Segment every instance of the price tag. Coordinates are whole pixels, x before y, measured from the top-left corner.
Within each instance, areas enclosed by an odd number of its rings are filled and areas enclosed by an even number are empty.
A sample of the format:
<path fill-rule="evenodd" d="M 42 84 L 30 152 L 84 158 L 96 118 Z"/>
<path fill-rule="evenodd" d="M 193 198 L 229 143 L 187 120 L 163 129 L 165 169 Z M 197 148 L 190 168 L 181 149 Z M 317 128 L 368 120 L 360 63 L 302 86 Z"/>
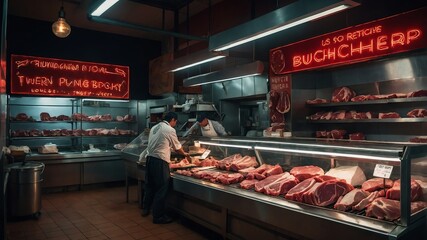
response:
<path fill-rule="evenodd" d="M 392 174 L 393 166 L 386 165 L 380 164 L 376 164 L 374 171 L 373 176 L 383 178 L 390 178 L 391 172 Z"/>
<path fill-rule="evenodd" d="M 206 150 L 201 156 L 199 159 L 203 160 L 204 159 L 210 154 L 211 150 Z"/>

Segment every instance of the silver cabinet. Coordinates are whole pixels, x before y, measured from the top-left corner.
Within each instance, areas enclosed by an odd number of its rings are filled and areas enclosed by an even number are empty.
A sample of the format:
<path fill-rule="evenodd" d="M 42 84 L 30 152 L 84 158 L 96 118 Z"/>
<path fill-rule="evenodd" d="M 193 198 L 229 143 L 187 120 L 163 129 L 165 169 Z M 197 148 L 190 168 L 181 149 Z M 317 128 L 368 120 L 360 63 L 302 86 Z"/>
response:
<path fill-rule="evenodd" d="M 259 164 L 280 165 L 283 171 L 290 172 L 294 167 L 307 166 L 315 166 L 327 172 L 345 167 L 360 169 L 367 180 L 351 183 L 353 188 L 360 188 L 363 183 L 384 173 L 380 169 L 388 169 L 390 176 L 381 175 L 394 181 L 400 181 L 400 188 L 396 195 L 387 197 L 398 203 L 395 212 L 398 216 L 389 220 L 367 214 L 366 208 L 359 211 L 348 210 L 344 211 L 333 208 L 336 201 L 325 206 L 317 205 L 304 201 L 288 200 L 283 193 L 276 196 L 241 188 L 239 183 L 227 185 L 174 173 L 173 178 L 173 186 L 177 199 L 170 202 L 171 206 L 184 215 L 222 234 L 228 238 L 257 238 L 271 236 L 287 238 L 308 239 L 330 239 L 333 229 L 333 238 L 340 239 L 410 239 L 420 233 L 425 237 L 427 206 L 426 202 L 427 164 L 427 145 L 372 142 L 356 142 L 341 140 L 326 140 L 306 138 L 272 139 L 258 138 L 215 138 L 211 139 L 201 139 L 197 142 L 204 148 L 211 150 L 211 156 L 220 159 L 236 154 L 255 156 Z M 206 218 L 196 212 L 192 211 L 193 205 L 199 208 L 206 208 L 213 216 Z M 412 199 L 411 180 L 418 182 L 418 193 L 424 193 Z M 410 207 L 413 202 L 420 202 L 423 207 L 411 212 Z M 246 229 L 260 229 L 252 232 Z M 215 168 L 211 171 L 221 171 Z M 212 223 L 209 219 L 215 219 Z"/>

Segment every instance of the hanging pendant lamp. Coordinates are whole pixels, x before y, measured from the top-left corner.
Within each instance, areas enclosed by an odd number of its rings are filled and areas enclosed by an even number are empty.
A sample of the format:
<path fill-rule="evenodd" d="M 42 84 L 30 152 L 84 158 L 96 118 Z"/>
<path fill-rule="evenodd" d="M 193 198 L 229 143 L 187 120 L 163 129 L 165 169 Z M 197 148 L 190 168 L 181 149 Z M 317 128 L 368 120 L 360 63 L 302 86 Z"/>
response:
<path fill-rule="evenodd" d="M 52 31 L 57 37 L 61 38 L 65 38 L 69 35 L 71 31 L 71 27 L 70 26 L 66 21 L 65 17 L 65 13 L 63 5 L 63 3 L 62 1 L 61 7 L 59 11 L 59 16 L 58 20 L 53 23 L 52 26 Z"/>

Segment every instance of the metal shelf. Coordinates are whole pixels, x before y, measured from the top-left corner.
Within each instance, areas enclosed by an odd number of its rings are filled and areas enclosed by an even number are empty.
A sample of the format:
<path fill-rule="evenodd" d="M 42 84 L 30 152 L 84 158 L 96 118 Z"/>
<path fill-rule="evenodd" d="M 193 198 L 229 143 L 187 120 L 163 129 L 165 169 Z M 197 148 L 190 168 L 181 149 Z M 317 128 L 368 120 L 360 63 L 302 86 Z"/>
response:
<path fill-rule="evenodd" d="M 427 102 L 427 97 L 414 97 L 410 98 L 395 98 L 387 99 L 371 100 L 356 102 L 344 102 L 330 103 L 310 104 L 306 104 L 306 106 L 311 107 L 327 107 L 344 106 L 348 106 L 369 105 L 379 105 L 383 104 L 402 103 L 408 103 L 423 102 Z"/>
<path fill-rule="evenodd" d="M 311 120 L 307 119 L 308 122 L 313 123 L 420 123 L 427 122 L 427 118 L 390 118 L 386 119 L 354 119 L 334 120 Z"/>

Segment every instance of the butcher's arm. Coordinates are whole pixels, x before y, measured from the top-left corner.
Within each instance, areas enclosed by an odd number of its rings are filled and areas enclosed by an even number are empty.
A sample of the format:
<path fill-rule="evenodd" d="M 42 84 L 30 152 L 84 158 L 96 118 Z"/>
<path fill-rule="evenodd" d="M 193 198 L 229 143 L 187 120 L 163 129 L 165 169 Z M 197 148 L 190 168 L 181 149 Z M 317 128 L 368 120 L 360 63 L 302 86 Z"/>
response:
<path fill-rule="evenodd" d="M 212 121 L 212 124 L 217 134 L 221 136 L 225 136 L 229 134 L 225 131 L 225 129 L 220 123 L 216 121 Z"/>

